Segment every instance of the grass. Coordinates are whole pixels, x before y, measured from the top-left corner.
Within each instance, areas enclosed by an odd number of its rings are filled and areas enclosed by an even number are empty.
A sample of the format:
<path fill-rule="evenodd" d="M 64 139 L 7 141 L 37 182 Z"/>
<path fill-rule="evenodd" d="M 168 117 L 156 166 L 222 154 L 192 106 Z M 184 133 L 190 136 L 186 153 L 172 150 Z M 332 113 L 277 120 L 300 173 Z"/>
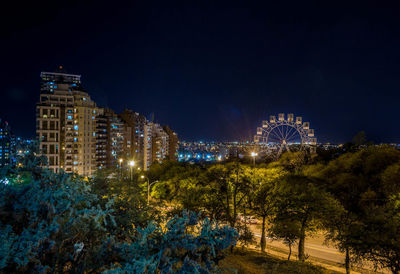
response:
<path fill-rule="evenodd" d="M 316 266 L 306 262 L 304 263 L 296 261 L 289 261 L 280 259 L 269 255 L 246 249 L 236 249 L 233 253 L 227 252 L 225 258 L 219 262 L 218 266 L 219 268 L 219 273 L 224 274 L 228 274 L 235 273 L 240 274 L 244 273 L 248 274 L 271 273 L 287 273 L 310 274 L 333 273 L 319 266 Z"/>

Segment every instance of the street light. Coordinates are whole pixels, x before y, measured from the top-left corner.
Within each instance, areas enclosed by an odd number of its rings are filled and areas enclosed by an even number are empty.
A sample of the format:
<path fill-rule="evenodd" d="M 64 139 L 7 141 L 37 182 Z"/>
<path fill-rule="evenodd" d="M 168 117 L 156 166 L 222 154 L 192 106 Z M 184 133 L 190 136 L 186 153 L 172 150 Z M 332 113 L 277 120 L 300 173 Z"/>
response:
<path fill-rule="evenodd" d="M 133 168 L 135 164 L 135 163 L 132 159 L 129 163 L 130 168 L 130 172 L 131 182 L 133 179 Z"/>
<path fill-rule="evenodd" d="M 255 167 L 255 158 L 258 154 L 255 152 L 251 152 L 251 156 L 253 157 L 253 164 Z"/>
<path fill-rule="evenodd" d="M 122 164 L 123 160 L 121 157 L 119 160 L 120 174 L 121 178 L 122 176 Z"/>
<path fill-rule="evenodd" d="M 141 175 L 142 180 L 143 179 L 146 178 L 147 182 L 147 206 L 149 206 L 150 192 L 150 188 L 154 183 L 158 182 L 158 180 L 154 181 L 155 182 L 150 183 L 149 179 L 143 175 Z"/>

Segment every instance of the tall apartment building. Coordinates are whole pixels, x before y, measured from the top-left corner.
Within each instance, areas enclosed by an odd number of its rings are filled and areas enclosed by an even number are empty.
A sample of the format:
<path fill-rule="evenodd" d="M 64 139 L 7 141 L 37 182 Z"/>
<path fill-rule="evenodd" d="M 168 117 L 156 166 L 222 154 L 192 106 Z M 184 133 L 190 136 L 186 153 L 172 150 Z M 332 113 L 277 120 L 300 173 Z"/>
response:
<path fill-rule="evenodd" d="M 105 108 L 104 111 L 104 117 L 106 118 L 107 126 L 107 130 L 106 163 L 106 167 L 113 167 L 117 166 L 120 158 L 125 158 L 124 155 L 125 125 L 118 115 L 111 109 Z"/>
<path fill-rule="evenodd" d="M 102 168 L 107 167 L 107 153 L 108 131 L 108 127 L 107 118 L 104 114 L 104 109 L 99 107 L 98 111 L 98 115 L 96 117 L 96 151 L 97 167 L 101 169 Z"/>
<path fill-rule="evenodd" d="M 12 163 L 12 155 L 15 151 L 15 139 L 13 134 L 7 121 L 2 121 L 2 119 L 0 119 L 0 167 L 5 166 L 11 165 Z"/>
<path fill-rule="evenodd" d="M 126 137 L 124 145 L 125 157 L 135 159 L 139 167 L 144 168 L 145 141 L 144 133 L 148 122 L 146 118 L 138 113 L 131 110 L 125 109 L 119 116 L 125 124 Z"/>
<path fill-rule="evenodd" d="M 91 175 L 96 169 L 96 116 L 97 107 L 88 94 L 82 90 L 81 85 L 80 75 L 69 74 L 62 72 L 62 66 L 59 72 L 41 72 L 41 86 L 40 99 L 36 107 L 36 128 L 37 138 L 40 142 L 41 154 L 47 157 L 48 161 L 48 167 L 56 172 L 63 168 L 66 172 L 74 172 L 81 175 Z"/>
<path fill-rule="evenodd" d="M 172 130 L 169 126 L 164 126 L 163 128 L 166 134 L 168 134 L 168 151 L 167 158 L 170 160 L 178 160 L 178 148 L 179 150 L 178 138 L 177 133 Z"/>
<path fill-rule="evenodd" d="M 142 115 L 127 109 L 118 115 L 113 110 L 106 108 L 98 108 L 87 92 L 82 89 L 80 75 L 68 74 L 62 71 L 62 66 L 58 72 L 41 72 L 41 86 L 40 99 L 36 107 L 37 138 L 40 142 L 41 153 L 47 157 L 49 168 L 56 172 L 62 169 L 69 173 L 75 173 L 86 176 L 92 175 L 99 168 L 106 167 L 110 168 L 118 166 L 120 157 L 126 160 L 134 159 L 138 166 L 147 170 L 154 161 L 161 162 L 165 159 L 175 159 L 177 148 L 177 135 L 168 127 L 163 127 L 156 123 L 150 122 Z"/>
<path fill-rule="evenodd" d="M 156 123 L 153 123 L 152 134 L 152 161 L 155 162 L 162 163 L 162 161 L 168 157 L 169 153 L 169 137 L 167 133 L 166 133 L 161 125 Z"/>

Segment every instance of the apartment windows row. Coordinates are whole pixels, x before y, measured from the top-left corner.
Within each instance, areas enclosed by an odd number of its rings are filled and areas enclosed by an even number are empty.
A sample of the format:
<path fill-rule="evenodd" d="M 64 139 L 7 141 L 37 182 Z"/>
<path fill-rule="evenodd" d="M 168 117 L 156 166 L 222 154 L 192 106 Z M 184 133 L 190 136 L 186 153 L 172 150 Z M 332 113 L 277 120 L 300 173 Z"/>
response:
<path fill-rule="evenodd" d="M 42 130 L 59 130 L 59 121 L 39 121 L 39 128 Z"/>
<path fill-rule="evenodd" d="M 44 154 L 58 154 L 59 152 L 59 145 L 57 144 L 41 144 L 41 152 Z"/>
<path fill-rule="evenodd" d="M 55 132 L 49 132 L 51 133 L 46 132 L 42 132 L 40 137 L 40 141 L 43 142 L 58 142 L 59 140 L 59 133 Z"/>
<path fill-rule="evenodd" d="M 41 102 L 45 102 L 58 103 L 67 105 L 71 105 L 74 103 L 74 99 L 70 96 L 69 97 L 55 96 L 42 95 L 40 99 Z"/>

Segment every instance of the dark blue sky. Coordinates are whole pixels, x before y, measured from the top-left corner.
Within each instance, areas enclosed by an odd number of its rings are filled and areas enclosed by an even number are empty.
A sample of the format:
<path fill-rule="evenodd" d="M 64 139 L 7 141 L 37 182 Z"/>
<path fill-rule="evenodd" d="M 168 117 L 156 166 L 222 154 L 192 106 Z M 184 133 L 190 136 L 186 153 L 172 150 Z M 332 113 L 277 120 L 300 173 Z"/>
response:
<path fill-rule="evenodd" d="M 40 71 L 53 71 L 62 64 L 67 72 L 81 74 L 84 86 L 99 106 L 107 106 L 121 112 L 125 106 L 148 116 L 154 111 L 156 121 L 169 125 L 178 132 L 181 139 L 192 140 L 234 140 L 251 138 L 263 119 L 280 112 L 293 113 L 310 122 L 320 141 L 341 142 L 349 140 L 360 130 L 365 130 L 371 140 L 389 142 L 400 142 L 398 107 L 400 99 L 400 21 L 396 5 L 379 6 L 385 1 L 347 1 L 345 6 L 336 1 L 266 1 L 254 2 L 249 6 L 249 1 L 188 1 L 176 2 L 128 1 L 131 5 L 118 1 L 31 1 L 26 4 L 19 3 L 2 11 L 0 78 L 1 83 L 0 117 L 6 118 L 18 135 L 33 137 L 35 133 L 35 103 L 39 98 Z"/>

